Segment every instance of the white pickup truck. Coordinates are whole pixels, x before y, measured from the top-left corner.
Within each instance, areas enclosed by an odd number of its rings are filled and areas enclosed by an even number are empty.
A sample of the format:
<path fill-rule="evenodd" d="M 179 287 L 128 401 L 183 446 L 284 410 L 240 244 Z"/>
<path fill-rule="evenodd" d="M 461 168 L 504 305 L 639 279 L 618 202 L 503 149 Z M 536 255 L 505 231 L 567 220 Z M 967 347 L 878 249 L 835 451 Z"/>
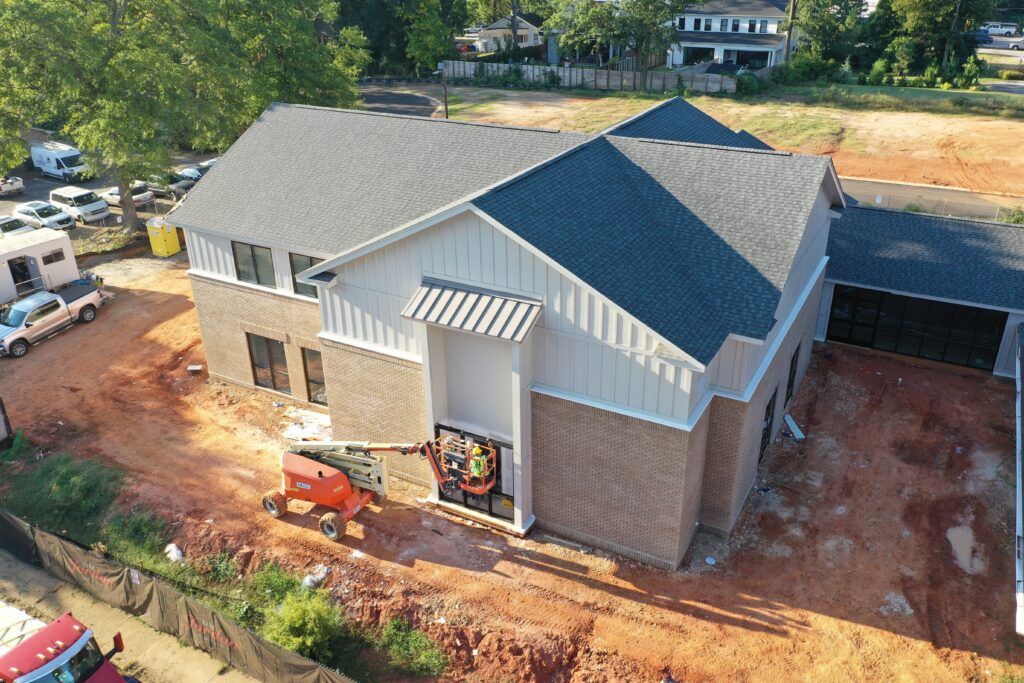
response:
<path fill-rule="evenodd" d="M 94 320 L 100 307 L 113 297 L 93 283 L 71 285 L 55 293 L 39 292 L 14 302 L 0 310 L 0 356 L 8 355 L 17 359 L 26 355 L 30 347 L 54 335 L 77 322 L 88 323 Z"/>
<path fill-rule="evenodd" d="M 4 176 L 0 175 L 0 196 L 5 196 L 17 194 L 23 194 L 25 191 L 24 183 L 22 178 L 14 176 Z"/>

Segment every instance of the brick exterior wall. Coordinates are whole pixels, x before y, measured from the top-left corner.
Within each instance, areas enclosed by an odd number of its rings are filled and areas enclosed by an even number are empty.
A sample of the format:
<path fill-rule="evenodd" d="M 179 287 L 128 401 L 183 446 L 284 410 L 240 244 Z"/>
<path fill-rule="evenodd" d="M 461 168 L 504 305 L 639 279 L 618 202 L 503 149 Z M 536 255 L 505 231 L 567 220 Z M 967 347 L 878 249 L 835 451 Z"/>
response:
<path fill-rule="evenodd" d="M 251 333 L 284 342 L 292 397 L 299 401 L 308 401 L 305 374 L 301 348 L 321 350 L 317 336 L 322 328 L 318 304 L 315 300 L 305 301 L 291 296 L 208 278 L 192 273 L 191 277 L 194 300 L 202 334 L 210 377 L 250 387 L 255 387 L 246 334 Z"/>
<path fill-rule="evenodd" d="M 417 442 L 433 435 L 428 431 L 422 364 L 378 353 L 323 338 L 321 342 L 333 436 L 337 440 L 361 440 L 398 443 Z M 389 471 L 392 475 L 426 486 L 432 483 L 432 474 L 427 462 L 414 455 L 385 454 Z"/>
<path fill-rule="evenodd" d="M 674 569 L 679 564 L 696 527 L 702 476 L 704 427 L 692 433 L 536 392 L 531 395 L 532 413 L 533 511 L 539 528 L 663 568 Z"/>
<path fill-rule="evenodd" d="M 809 365 L 823 279 L 819 279 L 812 294 L 808 299 L 748 403 L 719 396 L 714 397 L 708 410 L 710 416 L 700 513 L 701 526 L 719 534 L 728 534 L 732 529 L 749 494 L 757 469 L 764 413 L 773 393 L 777 394 L 772 431 L 773 439 L 781 427 L 785 408 L 784 403 L 791 358 L 799 343 L 800 349 L 796 382 L 798 386 Z"/>

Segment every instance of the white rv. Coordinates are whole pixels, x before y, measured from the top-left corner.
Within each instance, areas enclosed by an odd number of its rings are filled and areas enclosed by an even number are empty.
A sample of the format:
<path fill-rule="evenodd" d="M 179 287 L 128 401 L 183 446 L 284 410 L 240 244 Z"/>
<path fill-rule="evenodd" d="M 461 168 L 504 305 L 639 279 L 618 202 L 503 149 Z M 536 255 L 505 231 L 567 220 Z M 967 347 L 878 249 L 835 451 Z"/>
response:
<path fill-rule="evenodd" d="M 89 175 L 89 169 L 81 152 L 72 146 L 57 142 L 45 142 L 36 144 L 31 147 L 31 157 L 33 165 L 45 175 L 63 179 L 67 182 L 79 180 Z"/>
<path fill-rule="evenodd" d="M 79 274 L 71 241 L 67 233 L 47 228 L 41 228 L 27 233 L 0 237 L 0 305 L 36 291 L 51 290 L 77 279 Z"/>

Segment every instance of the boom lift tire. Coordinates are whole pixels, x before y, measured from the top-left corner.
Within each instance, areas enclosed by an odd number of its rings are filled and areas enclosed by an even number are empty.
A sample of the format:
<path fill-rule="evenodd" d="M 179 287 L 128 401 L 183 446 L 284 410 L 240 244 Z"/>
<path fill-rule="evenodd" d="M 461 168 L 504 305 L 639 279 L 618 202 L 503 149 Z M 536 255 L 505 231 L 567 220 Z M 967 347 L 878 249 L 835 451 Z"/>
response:
<path fill-rule="evenodd" d="M 320 517 L 319 524 L 320 530 L 326 538 L 332 541 L 338 541 L 345 533 L 347 522 L 342 515 L 336 512 L 329 512 Z"/>
<path fill-rule="evenodd" d="M 287 499 L 281 491 L 271 490 L 266 493 L 262 500 L 262 504 L 267 513 L 276 518 L 281 517 L 287 510 Z"/>

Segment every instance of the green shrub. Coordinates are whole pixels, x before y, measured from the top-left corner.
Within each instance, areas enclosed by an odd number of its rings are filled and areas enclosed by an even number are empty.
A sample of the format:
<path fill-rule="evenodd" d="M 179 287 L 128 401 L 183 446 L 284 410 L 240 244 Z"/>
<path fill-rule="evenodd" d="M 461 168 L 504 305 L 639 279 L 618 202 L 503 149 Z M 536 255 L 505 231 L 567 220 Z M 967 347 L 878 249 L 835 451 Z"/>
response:
<path fill-rule="evenodd" d="M 826 60 L 807 51 L 799 51 L 791 59 L 778 66 L 772 73 L 772 80 L 778 83 L 787 84 L 793 84 L 820 81 L 834 81 L 840 68 L 834 60 Z"/>
<path fill-rule="evenodd" d="M 556 88 L 561 85 L 562 80 L 560 75 L 554 69 L 550 69 L 545 72 L 545 85 L 549 88 Z"/>
<path fill-rule="evenodd" d="M 981 71 L 981 66 L 978 60 L 972 55 L 963 65 L 958 81 L 958 85 L 962 88 L 968 88 L 978 83 Z"/>
<path fill-rule="evenodd" d="M 162 519 L 147 511 L 136 511 L 127 514 L 114 516 L 103 529 L 102 538 L 110 555 L 127 564 L 153 569 L 155 559 L 162 565 L 163 549 L 171 539 L 166 524 Z"/>
<path fill-rule="evenodd" d="M 936 87 L 941 75 L 941 71 L 939 65 L 932 61 L 926 68 L 923 74 L 923 79 L 925 87 L 932 88 Z"/>
<path fill-rule="evenodd" d="M 953 89 L 954 86 L 949 82 L 944 82 L 938 87 L 942 90 L 949 90 Z"/>
<path fill-rule="evenodd" d="M 915 203 L 909 203 L 904 207 L 904 211 L 916 213 L 922 213 L 925 211 L 923 206 L 919 204 Z"/>
<path fill-rule="evenodd" d="M 97 541 L 102 519 L 117 496 L 123 481 L 122 472 L 95 461 L 75 458 L 66 454 L 57 454 L 49 457 L 11 477 L 11 487 L 5 503 L 15 514 L 44 529 L 61 533 L 87 544 Z"/>
<path fill-rule="evenodd" d="M 237 564 L 228 552 L 221 552 L 205 559 L 206 564 L 210 578 L 214 581 L 220 583 L 224 583 L 233 580 L 238 574 L 238 569 Z"/>
<path fill-rule="evenodd" d="M 873 63 L 870 71 L 867 77 L 867 82 L 872 85 L 881 85 L 883 83 L 888 71 L 888 62 L 884 59 L 878 59 Z"/>
<path fill-rule="evenodd" d="M 1018 207 L 1014 208 L 1010 208 L 1000 211 L 998 219 L 1001 222 L 1017 225 L 1024 225 L 1024 207 Z"/>
<path fill-rule="evenodd" d="M 301 585 L 300 579 L 284 570 L 278 565 L 274 563 L 266 563 L 251 578 L 250 583 L 254 594 L 254 599 L 264 601 L 268 604 L 276 605 L 281 603 L 288 595 L 298 590 Z"/>
<path fill-rule="evenodd" d="M 750 73 L 741 73 L 736 77 L 737 83 L 737 93 L 743 95 L 751 95 L 763 93 L 771 88 L 771 83 L 766 79 L 762 79 Z"/>
<path fill-rule="evenodd" d="M 262 631 L 265 637 L 281 646 L 322 663 L 330 663 L 333 658 L 333 649 L 336 643 L 343 639 L 346 630 L 344 618 L 324 590 L 294 592 L 287 595 L 279 609 L 268 612 Z"/>
<path fill-rule="evenodd" d="M 1024 69 L 1002 69 L 997 72 L 998 79 L 1006 80 L 1024 80 Z"/>
<path fill-rule="evenodd" d="M 447 657 L 426 634 L 412 628 L 409 623 L 401 619 L 393 619 L 385 626 L 379 640 L 379 647 L 386 652 L 390 664 L 408 675 L 428 677 L 439 677 L 447 667 Z"/>

